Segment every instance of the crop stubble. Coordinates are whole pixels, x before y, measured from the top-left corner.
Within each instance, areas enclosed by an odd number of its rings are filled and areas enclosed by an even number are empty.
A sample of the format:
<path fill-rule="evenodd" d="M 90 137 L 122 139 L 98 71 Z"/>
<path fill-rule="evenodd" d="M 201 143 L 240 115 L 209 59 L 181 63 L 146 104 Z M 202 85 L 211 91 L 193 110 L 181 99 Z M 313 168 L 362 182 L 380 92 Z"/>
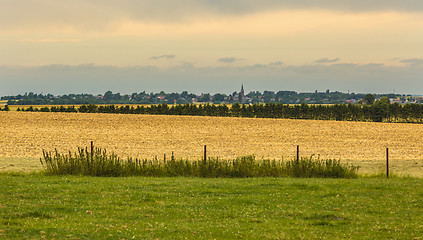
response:
<path fill-rule="evenodd" d="M 393 173 L 415 176 L 423 176 L 423 125 L 413 124 L 373 123 L 275 119 L 230 118 L 216 117 L 166 116 L 105 114 L 59 113 L 15 112 L 0 112 L 0 170 L 19 170 L 22 165 L 18 159 L 38 161 L 42 154 L 42 149 L 74 152 L 78 146 L 88 146 L 91 140 L 99 147 L 106 148 L 123 157 L 127 156 L 151 159 L 156 157 L 163 160 L 163 153 L 170 157 L 172 150 L 177 158 L 198 159 L 202 157 L 203 145 L 207 145 L 208 155 L 227 159 L 249 154 L 255 155 L 257 159 L 265 158 L 276 159 L 289 159 L 295 157 L 296 145 L 300 145 L 301 156 L 309 156 L 315 153 L 315 157 L 341 159 L 362 166 L 361 173 L 376 173 L 383 170 L 385 159 L 385 149 L 389 146 Z"/>

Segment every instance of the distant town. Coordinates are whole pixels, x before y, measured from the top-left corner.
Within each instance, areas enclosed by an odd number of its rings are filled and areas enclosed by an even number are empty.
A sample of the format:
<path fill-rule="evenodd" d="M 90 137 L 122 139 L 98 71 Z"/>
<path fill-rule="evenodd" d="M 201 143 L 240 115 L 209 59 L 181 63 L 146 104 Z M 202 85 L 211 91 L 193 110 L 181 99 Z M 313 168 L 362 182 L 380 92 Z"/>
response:
<path fill-rule="evenodd" d="M 369 94 L 359 93 L 344 93 L 337 91 L 326 90 L 325 92 L 308 92 L 300 93 L 293 91 L 251 91 L 245 94 L 243 85 L 239 91 L 235 91 L 231 94 L 226 94 L 218 93 L 213 95 L 208 93 L 197 94 L 189 93 L 186 90 L 181 93 L 166 93 L 162 91 L 158 93 L 149 93 L 143 92 L 128 94 L 113 93 L 112 91 L 108 91 L 103 94 L 94 95 L 92 94 L 67 94 L 63 95 L 39 94 L 31 92 L 14 96 L 4 96 L 0 98 L 3 105 L 34 105 L 87 104 L 179 104 L 202 103 L 227 104 L 239 103 L 246 104 L 274 103 L 293 104 L 307 103 L 308 104 L 335 104 L 348 103 L 355 104 L 364 103 L 364 97 Z M 392 103 L 404 104 L 411 103 L 423 104 L 423 97 L 401 94 L 372 94 L 376 100 L 386 96 Z"/>

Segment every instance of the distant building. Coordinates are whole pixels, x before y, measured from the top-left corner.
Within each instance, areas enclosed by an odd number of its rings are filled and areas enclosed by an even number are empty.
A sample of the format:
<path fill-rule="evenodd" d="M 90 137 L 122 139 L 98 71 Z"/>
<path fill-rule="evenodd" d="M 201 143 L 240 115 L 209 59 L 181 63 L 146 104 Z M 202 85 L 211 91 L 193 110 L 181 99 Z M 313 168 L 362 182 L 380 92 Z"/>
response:
<path fill-rule="evenodd" d="M 240 93 L 239 94 L 238 99 L 240 104 L 242 104 L 245 98 L 244 87 L 243 89 L 243 84 L 242 84 Z"/>
<path fill-rule="evenodd" d="M 393 99 L 395 98 L 390 98 L 390 103 L 398 103 L 398 104 L 402 103 L 401 99 L 399 98 L 397 98 Z"/>
<path fill-rule="evenodd" d="M 416 100 L 417 103 L 423 103 L 423 97 L 417 97 Z"/>
<path fill-rule="evenodd" d="M 245 93 L 244 89 L 243 84 L 242 84 L 240 92 L 233 97 L 233 100 L 237 101 L 241 104 L 251 104 L 253 100 L 252 98 L 246 96 Z M 259 98 L 261 97 L 260 95 Z"/>

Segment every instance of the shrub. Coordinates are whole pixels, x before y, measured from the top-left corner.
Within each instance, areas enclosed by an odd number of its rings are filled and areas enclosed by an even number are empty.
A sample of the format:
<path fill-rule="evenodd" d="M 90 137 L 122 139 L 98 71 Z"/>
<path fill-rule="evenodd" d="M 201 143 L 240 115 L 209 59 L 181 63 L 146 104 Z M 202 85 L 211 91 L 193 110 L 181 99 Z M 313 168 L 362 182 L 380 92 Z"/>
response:
<path fill-rule="evenodd" d="M 91 150 L 87 148 L 79 148 L 76 153 L 61 154 L 56 150 L 54 153 L 43 151 L 43 157 L 39 160 L 45 168 L 47 174 L 56 175 L 76 175 L 99 176 L 111 176 L 115 177 L 126 176 L 138 176 L 171 177 L 176 176 L 195 177 L 218 178 L 218 177 L 231 178 L 262 177 L 298 177 L 309 178 L 313 177 L 320 178 L 355 178 L 359 167 L 342 163 L 338 160 L 313 160 L 312 157 L 298 160 L 282 161 L 272 160 L 257 160 L 252 156 L 245 156 L 237 158 L 233 160 L 221 160 L 217 158 L 209 158 L 205 160 L 176 160 L 173 155 L 170 161 L 162 160 L 143 160 L 128 158 L 127 160 L 123 160 L 113 153 L 109 154 L 105 149 L 95 148 Z"/>

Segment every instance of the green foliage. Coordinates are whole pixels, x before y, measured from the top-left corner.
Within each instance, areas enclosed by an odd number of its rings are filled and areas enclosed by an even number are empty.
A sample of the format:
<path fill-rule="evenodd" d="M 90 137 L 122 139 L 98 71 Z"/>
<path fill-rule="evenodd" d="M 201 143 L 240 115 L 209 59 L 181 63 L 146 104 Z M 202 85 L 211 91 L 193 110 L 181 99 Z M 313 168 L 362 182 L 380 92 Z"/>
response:
<path fill-rule="evenodd" d="M 389 113 L 390 107 L 389 108 L 390 103 L 389 99 L 387 97 L 383 97 L 383 98 L 373 103 L 372 108 L 372 121 L 377 122 L 382 122 L 384 118 L 385 119 L 389 117 Z"/>
<path fill-rule="evenodd" d="M 366 94 L 364 98 L 363 99 L 366 103 L 370 105 L 374 103 L 375 99 L 374 95 L 372 94 Z"/>
<path fill-rule="evenodd" d="M 40 107 L 40 112 L 50 112 L 50 109 L 47 107 L 42 107 L 41 109 Z"/>
<path fill-rule="evenodd" d="M 423 104 L 412 104 L 400 105 L 396 103 L 390 104 L 388 98 L 385 97 L 371 105 L 349 104 L 321 105 L 311 105 L 304 103 L 297 105 L 288 105 L 277 103 L 255 104 L 249 105 L 234 103 L 230 109 L 226 104 L 217 105 L 205 104 L 196 105 L 192 104 L 178 105 L 172 105 L 162 104 L 147 106 L 137 106 L 136 108 L 128 105 L 119 107 L 114 105 L 83 105 L 78 108 L 72 106 L 66 107 L 62 106 L 58 107 L 53 106 L 49 109 L 45 107 L 38 109 L 31 106 L 26 109 L 22 108 L 22 111 L 69 112 L 94 113 L 140 114 L 167 115 L 213 116 L 218 116 L 225 117 L 230 116 L 235 117 L 268 118 L 303 119 L 322 120 L 351 121 L 395 122 L 423 123 Z"/>
<path fill-rule="evenodd" d="M 0 107 L 0 111 L 10 111 L 10 109 L 8 105 L 4 105 L 6 106 L 2 109 Z"/>
<path fill-rule="evenodd" d="M 217 158 L 209 158 L 205 160 L 190 161 L 188 160 L 177 160 L 172 156 L 170 161 L 131 159 L 123 160 L 114 154 L 108 154 L 105 149 L 96 148 L 92 151 L 87 148 L 79 148 L 77 153 L 60 154 L 57 150 L 52 154 L 43 150 L 43 157 L 39 160 L 45 167 L 47 175 L 76 175 L 99 176 L 111 176 L 115 177 L 128 176 L 142 176 L 165 177 L 186 176 L 184 177 L 229 178 L 262 177 L 304 177 L 309 178 L 313 177 L 324 178 L 353 178 L 357 177 L 358 166 L 343 164 L 338 160 L 313 160 L 312 157 L 298 160 L 285 161 L 267 160 L 255 160 L 254 156 L 246 156 L 231 160 L 221 160 Z"/>
<path fill-rule="evenodd" d="M 164 103 L 171 104 L 187 104 L 196 102 L 233 103 L 238 102 L 242 103 L 241 94 L 236 92 L 229 94 L 224 94 L 218 93 L 214 95 L 207 93 L 199 95 L 184 91 L 181 93 L 166 93 L 162 91 L 158 93 L 146 93 L 145 91 L 137 93 L 127 94 L 114 93 L 110 90 L 101 95 L 95 96 L 91 94 L 68 94 L 57 96 L 50 94 L 44 95 L 30 92 L 23 95 L 9 96 L 2 96 L 1 100 L 8 100 L 8 104 L 13 105 L 63 105 L 86 104 L 160 104 Z M 245 92 L 246 102 L 251 103 L 261 103 L 276 102 L 288 104 L 294 104 L 305 101 L 315 104 L 338 104 L 350 100 L 356 100 L 364 98 L 364 94 L 333 92 L 328 91 L 324 92 L 310 92 L 298 93 L 294 91 L 264 91 L 263 93 L 258 91 Z M 390 94 L 381 95 L 377 94 L 376 97 L 387 96 L 391 98 L 402 97 L 404 100 L 405 96 Z"/>

